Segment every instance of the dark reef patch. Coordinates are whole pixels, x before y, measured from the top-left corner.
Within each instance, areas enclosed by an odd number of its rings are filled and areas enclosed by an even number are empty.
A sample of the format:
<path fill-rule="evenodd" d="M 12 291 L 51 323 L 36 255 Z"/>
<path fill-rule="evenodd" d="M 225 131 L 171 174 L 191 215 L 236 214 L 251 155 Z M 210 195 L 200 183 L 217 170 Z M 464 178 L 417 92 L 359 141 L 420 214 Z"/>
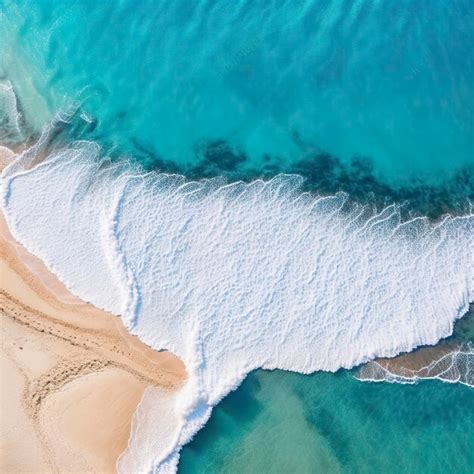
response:
<path fill-rule="evenodd" d="M 392 203 L 404 204 L 405 211 L 409 214 L 425 215 L 435 219 L 447 213 L 456 214 L 465 212 L 474 200 L 474 165 L 462 168 L 438 185 L 426 184 L 420 179 L 399 187 L 393 187 L 377 177 L 374 171 L 373 162 L 370 158 L 355 156 L 349 164 L 328 153 L 312 148 L 308 150 L 304 158 L 296 161 L 289 165 L 283 165 L 281 161 L 271 156 L 265 156 L 262 165 L 258 170 L 253 168 L 250 159 L 241 151 L 232 146 L 224 140 L 217 140 L 195 146 L 196 163 L 183 169 L 170 162 L 160 159 L 150 159 L 153 168 L 164 172 L 181 173 L 190 179 L 212 178 L 218 176 L 224 176 L 230 181 L 240 180 L 248 182 L 258 178 L 269 179 L 280 173 L 297 174 L 305 178 L 302 190 L 322 194 L 332 194 L 342 191 L 347 193 L 353 201 L 360 203 L 370 203 L 379 208 Z"/>
<path fill-rule="evenodd" d="M 182 174 L 193 180 L 223 176 L 230 182 L 235 181 L 247 182 L 260 178 L 269 179 L 280 173 L 297 174 L 305 178 L 302 190 L 317 194 L 328 195 L 342 191 L 349 195 L 351 202 L 371 204 L 378 208 L 394 203 L 403 204 L 402 212 L 408 216 L 414 215 L 424 215 L 435 220 L 445 214 L 462 214 L 469 210 L 474 202 L 474 164 L 461 168 L 438 184 L 429 184 L 421 177 L 398 187 L 392 186 L 378 177 L 374 170 L 373 160 L 368 157 L 354 156 L 349 163 L 302 140 L 299 134 L 295 131 L 292 136 L 303 157 L 289 162 L 270 155 L 264 155 L 258 165 L 242 151 L 224 139 L 196 143 L 194 147 L 195 158 L 191 164 L 180 165 L 159 155 L 153 145 L 142 141 L 136 137 L 129 137 L 129 149 L 119 149 L 99 132 L 98 122 L 92 118 L 84 119 L 79 108 L 68 117 L 68 123 L 57 122 L 48 144 L 50 150 L 59 149 L 78 139 L 94 141 L 101 144 L 104 153 L 114 160 L 119 160 L 128 157 L 147 170 L 156 170 L 161 172 Z M 38 139 L 38 134 L 29 129 L 27 124 L 22 123 L 22 130 L 29 145 Z M 0 129 L 7 129 L 7 123 L 0 125 Z"/>
<path fill-rule="evenodd" d="M 393 187 L 379 179 L 374 172 L 372 162 L 369 158 L 361 157 L 354 157 L 348 166 L 335 157 L 326 153 L 318 153 L 296 163 L 290 172 L 298 174 L 306 178 L 304 186 L 306 191 L 316 191 L 323 194 L 333 194 L 339 191 L 346 192 L 354 201 L 363 203 L 372 202 L 378 207 L 393 203 L 406 204 L 407 210 L 430 217 L 435 218 L 447 213 L 462 213 L 468 208 L 469 202 L 474 200 L 474 169 L 466 168 L 459 169 L 453 176 L 447 179 L 441 185 L 432 185 L 426 184 L 419 180 L 400 187 Z"/>
<path fill-rule="evenodd" d="M 198 161 L 198 164 L 190 168 L 186 174 L 193 179 L 206 178 L 211 178 L 217 176 L 225 175 L 229 177 L 233 174 L 238 173 L 239 167 L 243 165 L 247 159 L 246 155 L 242 152 L 232 147 L 229 143 L 224 140 L 217 140 L 206 143 L 202 143 L 198 144 L 193 148 Z"/>

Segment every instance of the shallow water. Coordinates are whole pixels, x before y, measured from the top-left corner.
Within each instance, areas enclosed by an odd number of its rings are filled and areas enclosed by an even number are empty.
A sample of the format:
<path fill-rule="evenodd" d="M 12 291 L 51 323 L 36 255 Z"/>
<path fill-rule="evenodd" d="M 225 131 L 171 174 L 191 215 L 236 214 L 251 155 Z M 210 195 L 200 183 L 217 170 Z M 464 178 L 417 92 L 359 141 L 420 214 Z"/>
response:
<path fill-rule="evenodd" d="M 474 452 L 472 447 L 474 436 L 474 397 L 471 388 L 457 384 L 450 384 L 436 380 L 423 380 L 414 385 L 360 382 L 355 378 L 359 369 L 332 374 L 320 373 L 309 376 L 280 372 L 257 371 L 248 376 L 239 389 L 228 396 L 215 410 L 209 422 L 190 444 L 183 449 L 179 470 L 181 474 L 197 472 L 216 473 L 246 472 L 250 473 L 271 472 L 332 473 L 351 472 L 372 473 L 411 473 L 418 472 L 441 473 L 471 473 L 474 467 Z M 453 335 L 438 346 L 451 345 L 474 344 L 474 312 L 472 307 L 470 312 L 456 324 Z"/>
<path fill-rule="evenodd" d="M 225 175 L 230 180 L 272 177 L 281 172 L 296 172 L 306 179 L 305 189 L 330 195 L 341 190 L 348 192 L 352 200 L 377 203 L 409 201 L 408 209 L 434 218 L 446 212 L 464 212 L 469 199 L 474 200 L 473 129 L 474 75 L 474 4 L 470 0 L 385 2 L 381 1 L 253 2 L 123 0 L 115 2 L 52 0 L 3 0 L 0 26 L 1 74 L 12 82 L 27 131 L 35 137 L 56 112 L 76 101 L 82 106 L 69 127 L 57 136 L 58 146 L 76 139 L 95 141 L 115 159 L 125 155 L 146 168 L 177 172 L 194 179 Z M 361 383 L 352 372 L 318 373 L 309 377 L 288 373 L 255 371 L 216 408 L 209 423 L 183 451 L 181 472 L 473 472 L 474 393 L 467 387 L 428 380 L 413 386 Z"/>
<path fill-rule="evenodd" d="M 474 466 L 472 443 L 474 436 L 474 397 L 471 388 L 434 381 L 425 381 L 413 386 L 394 384 L 377 384 L 358 382 L 349 371 L 333 374 L 319 373 L 309 376 L 287 373 L 258 371 L 249 376 L 238 390 L 227 397 L 215 410 L 211 419 L 190 445 L 183 449 L 179 472 L 183 474 L 196 472 L 221 473 L 299 472 L 304 473 L 328 472 L 395 473 L 470 473 Z"/>

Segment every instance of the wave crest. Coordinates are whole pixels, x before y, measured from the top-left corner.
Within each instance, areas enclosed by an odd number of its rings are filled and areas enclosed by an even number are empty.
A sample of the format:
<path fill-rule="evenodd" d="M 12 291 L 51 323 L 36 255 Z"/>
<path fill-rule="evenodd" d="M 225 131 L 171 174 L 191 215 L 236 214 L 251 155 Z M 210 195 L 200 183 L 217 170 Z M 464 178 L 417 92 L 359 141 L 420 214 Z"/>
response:
<path fill-rule="evenodd" d="M 173 402 L 175 424 L 172 439 L 155 424 L 147 424 L 146 438 L 155 441 L 140 449 L 133 441 L 122 459 L 127 466 L 174 470 L 180 449 L 207 420 L 214 405 L 238 385 L 249 372 L 257 368 L 290 370 L 305 373 L 351 367 L 377 357 L 390 357 L 423 344 L 433 344 L 452 332 L 454 320 L 464 314 L 473 298 L 474 215 L 448 216 L 434 223 L 424 217 L 403 219 L 398 204 L 375 212 L 371 206 L 353 203 L 344 192 L 324 197 L 302 192 L 302 177 L 293 175 L 279 175 L 268 181 L 225 183 L 221 178 L 188 182 L 183 176 L 145 172 L 126 163 L 111 163 L 94 143 L 80 142 L 52 152 L 40 164 L 36 158 L 47 139 L 48 129 L 38 147 L 18 157 L 2 174 L 2 201 L 6 218 L 15 237 L 49 266 L 73 293 L 97 306 L 122 316 L 133 333 L 155 349 L 168 349 L 180 357 L 187 366 L 189 381 Z"/>

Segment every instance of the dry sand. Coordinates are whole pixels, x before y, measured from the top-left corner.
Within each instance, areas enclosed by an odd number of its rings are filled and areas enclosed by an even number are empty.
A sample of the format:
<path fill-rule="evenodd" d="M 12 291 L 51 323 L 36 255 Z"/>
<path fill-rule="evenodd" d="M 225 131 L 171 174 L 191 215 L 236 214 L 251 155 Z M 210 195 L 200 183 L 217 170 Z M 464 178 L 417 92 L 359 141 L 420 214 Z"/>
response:
<path fill-rule="evenodd" d="M 145 388 L 151 385 L 167 390 L 176 390 L 184 381 L 186 374 L 182 363 L 170 353 L 154 351 L 126 331 L 119 318 L 84 303 L 69 293 L 54 275 L 48 271 L 42 262 L 30 254 L 11 237 L 2 215 L 0 218 L 0 306 L 2 354 L 1 363 L 0 473 L 95 472 L 115 472 L 115 462 L 127 445 L 133 415 Z"/>

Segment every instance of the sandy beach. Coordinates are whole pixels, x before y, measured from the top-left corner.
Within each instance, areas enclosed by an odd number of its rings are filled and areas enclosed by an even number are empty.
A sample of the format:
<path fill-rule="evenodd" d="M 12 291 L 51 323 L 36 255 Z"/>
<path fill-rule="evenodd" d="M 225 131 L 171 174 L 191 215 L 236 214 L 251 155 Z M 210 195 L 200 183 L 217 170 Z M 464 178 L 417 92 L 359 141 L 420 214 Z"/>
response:
<path fill-rule="evenodd" d="M 15 242 L 8 230 L 4 218 L 0 215 L 0 309 L 2 329 L 2 369 L 0 473 L 43 472 L 115 472 L 116 460 L 127 446 L 133 415 L 146 387 L 155 386 L 164 390 L 176 390 L 186 378 L 184 365 L 170 353 L 154 351 L 126 331 L 118 317 L 97 309 L 75 298 L 40 261 Z"/>

